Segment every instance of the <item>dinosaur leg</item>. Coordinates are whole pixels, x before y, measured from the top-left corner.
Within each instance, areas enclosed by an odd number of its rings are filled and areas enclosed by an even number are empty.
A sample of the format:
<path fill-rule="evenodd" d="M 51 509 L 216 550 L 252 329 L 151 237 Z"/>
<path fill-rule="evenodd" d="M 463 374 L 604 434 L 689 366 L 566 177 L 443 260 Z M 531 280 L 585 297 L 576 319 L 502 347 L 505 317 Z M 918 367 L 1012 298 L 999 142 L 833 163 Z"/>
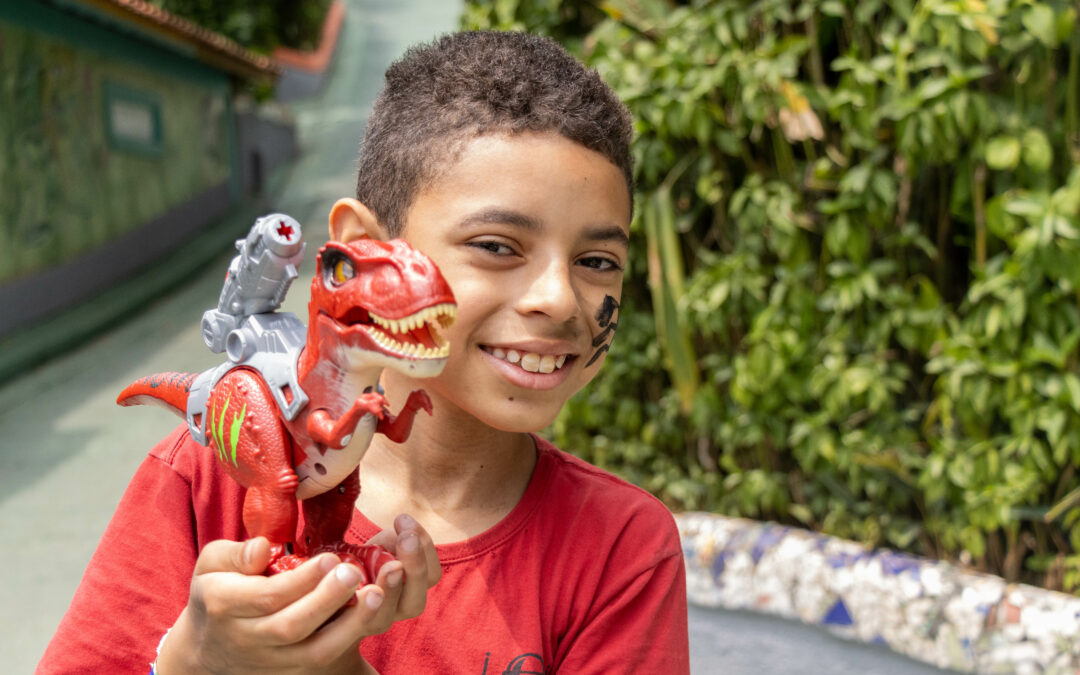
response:
<path fill-rule="evenodd" d="M 342 560 L 356 565 L 363 572 L 362 584 L 373 582 L 383 564 L 395 559 L 385 548 L 375 545 L 358 545 L 345 542 L 344 536 L 355 509 L 355 502 L 360 492 L 359 474 L 357 469 L 337 487 L 326 492 L 303 501 L 304 527 L 300 542 L 300 554 L 282 560 L 283 565 L 295 566 L 309 558 L 325 552 L 335 553 Z"/>
<path fill-rule="evenodd" d="M 270 487 L 250 487 L 246 493 L 243 511 L 243 520 L 249 537 L 265 536 L 272 544 L 272 561 L 288 553 L 288 545 L 294 540 L 298 511 L 294 491 L 283 492 Z"/>

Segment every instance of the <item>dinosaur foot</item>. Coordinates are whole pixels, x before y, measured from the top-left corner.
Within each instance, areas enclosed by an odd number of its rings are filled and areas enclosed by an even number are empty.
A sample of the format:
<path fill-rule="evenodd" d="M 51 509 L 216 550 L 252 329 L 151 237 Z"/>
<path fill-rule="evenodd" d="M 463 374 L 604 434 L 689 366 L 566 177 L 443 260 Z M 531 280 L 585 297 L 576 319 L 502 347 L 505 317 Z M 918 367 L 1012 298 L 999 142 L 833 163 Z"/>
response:
<path fill-rule="evenodd" d="M 326 552 L 333 553 L 343 562 L 351 563 L 358 567 L 361 572 L 361 580 L 360 585 L 365 585 L 374 581 L 383 565 L 395 559 L 391 553 L 381 546 L 373 545 L 357 545 L 344 542 L 337 542 L 316 547 L 303 554 L 285 554 L 275 557 L 268 567 L 267 575 L 272 575 L 296 568 L 311 558 Z"/>

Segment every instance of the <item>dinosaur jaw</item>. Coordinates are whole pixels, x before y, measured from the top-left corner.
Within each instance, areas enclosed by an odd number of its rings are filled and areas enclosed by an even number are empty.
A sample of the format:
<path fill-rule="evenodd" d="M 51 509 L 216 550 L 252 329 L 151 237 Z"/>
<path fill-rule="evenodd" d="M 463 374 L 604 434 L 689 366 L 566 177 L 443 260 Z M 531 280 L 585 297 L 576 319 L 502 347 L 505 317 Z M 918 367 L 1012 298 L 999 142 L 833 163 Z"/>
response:
<path fill-rule="evenodd" d="M 392 368 L 412 377 L 424 378 L 438 375 L 446 364 L 450 346 L 445 333 L 454 320 L 457 306 L 452 303 L 438 303 L 402 317 L 385 318 L 359 307 L 352 308 L 339 319 L 335 319 L 324 313 L 319 314 L 320 330 L 333 334 L 339 351 L 336 359 L 345 370 L 352 370 L 373 367 Z"/>

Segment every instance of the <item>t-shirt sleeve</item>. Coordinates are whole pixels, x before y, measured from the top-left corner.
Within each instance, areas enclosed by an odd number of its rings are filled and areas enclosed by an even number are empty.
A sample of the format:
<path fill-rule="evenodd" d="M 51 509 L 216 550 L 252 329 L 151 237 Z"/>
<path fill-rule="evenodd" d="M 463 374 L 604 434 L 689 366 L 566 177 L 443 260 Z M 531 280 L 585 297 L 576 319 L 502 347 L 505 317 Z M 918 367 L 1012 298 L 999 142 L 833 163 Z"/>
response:
<path fill-rule="evenodd" d="M 187 435 L 178 431 L 163 440 L 141 464 L 128 486 L 86 570 L 70 606 L 38 666 L 37 675 L 65 673 L 142 673 L 148 671 L 160 638 L 186 605 L 192 571 L 200 545 L 195 502 L 201 492 L 213 485 L 192 486 L 193 473 L 175 458 Z"/>
<path fill-rule="evenodd" d="M 660 673 L 680 675 L 689 673 L 689 657 L 685 566 L 676 528 L 671 516 L 665 511 L 654 522 L 662 541 L 634 542 L 632 537 L 618 546 L 605 566 L 609 576 L 618 580 L 597 599 L 588 619 L 572 639 L 562 658 L 558 659 L 555 670 L 561 673 L 587 674 L 628 673 Z"/>

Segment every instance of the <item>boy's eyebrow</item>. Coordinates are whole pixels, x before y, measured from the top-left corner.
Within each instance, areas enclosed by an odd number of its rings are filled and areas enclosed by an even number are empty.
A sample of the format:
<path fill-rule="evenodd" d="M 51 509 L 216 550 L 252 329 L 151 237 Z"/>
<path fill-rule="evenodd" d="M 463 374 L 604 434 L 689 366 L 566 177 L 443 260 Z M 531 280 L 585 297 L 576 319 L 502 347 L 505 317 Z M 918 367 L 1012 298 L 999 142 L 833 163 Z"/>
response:
<path fill-rule="evenodd" d="M 610 241 L 628 248 L 629 246 L 629 237 L 623 228 L 615 225 L 603 226 L 589 229 L 585 232 L 583 237 L 586 241 L 595 242 Z"/>
<path fill-rule="evenodd" d="M 495 207 L 491 207 L 470 214 L 459 222 L 459 226 L 463 227 L 480 224 L 505 224 L 510 225 L 533 232 L 539 232 L 542 228 L 541 222 L 527 215 L 516 211 Z"/>
<path fill-rule="evenodd" d="M 505 224 L 520 228 L 535 233 L 539 232 L 544 228 L 538 220 L 520 212 L 496 207 L 492 207 L 478 211 L 467 216 L 458 223 L 459 227 L 466 227 L 479 224 Z M 623 228 L 616 225 L 592 227 L 586 230 L 581 238 L 591 242 L 611 241 L 629 248 L 629 237 Z"/>

